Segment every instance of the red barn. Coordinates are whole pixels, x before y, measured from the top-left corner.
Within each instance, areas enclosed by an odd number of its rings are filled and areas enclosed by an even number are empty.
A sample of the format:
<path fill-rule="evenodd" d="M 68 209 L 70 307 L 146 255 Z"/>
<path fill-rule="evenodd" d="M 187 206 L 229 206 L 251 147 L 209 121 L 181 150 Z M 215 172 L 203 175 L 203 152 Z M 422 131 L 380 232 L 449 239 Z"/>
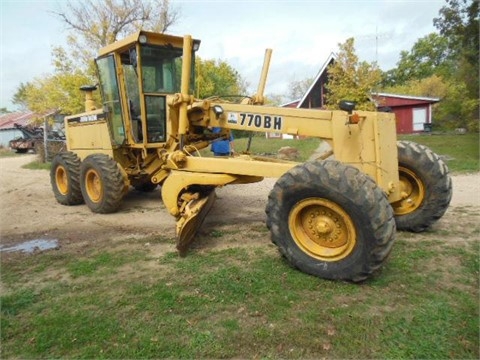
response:
<path fill-rule="evenodd" d="M 372 94 L 372 98 L 377 102 L 377 108 L 386 107 L 396 114 L 397 133 L 402 134 L 407 134 L 426 131 L 430 131 L 432 124 L 432 105 L 440 101 L 440 99 L 436 98 L 409 96 L 383 93 Z"/>
<path fill-rule="evenodd" d="M 371 98 L 376 104 L 378 109 L 385 108 L 389 108 L 396 115 L 397 125 L 397 133 L 403 134 L 407 134 L 426 131 L 431 131 L 432 121 L 432 105 L 438 102 L 441 99 L 435 98 L 421 97 L 381 93 L 371 94 Z M 302 98 L 282 105 L 284 107 L 309 108 L 316 108 L 320 109 L 324 107 L 326 90 L 325 85 L 328 81 L 328 66 L 332 65 L 335 61 L 335 56 L 332 52 L 321 68 L 311 85 Z M 275 137 L 275 135 L 270 135 L 270 137 Z M 277 137 L 281 137 L 278 133 Z"/>

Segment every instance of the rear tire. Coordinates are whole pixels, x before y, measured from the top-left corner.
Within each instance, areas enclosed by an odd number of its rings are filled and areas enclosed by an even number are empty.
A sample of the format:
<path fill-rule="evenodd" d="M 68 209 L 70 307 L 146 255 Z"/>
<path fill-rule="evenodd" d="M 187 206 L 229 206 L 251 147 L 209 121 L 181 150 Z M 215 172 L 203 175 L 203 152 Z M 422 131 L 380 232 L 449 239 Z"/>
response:
<path fill-rule="evenodd" d="M 425 230 L 432 224 L 443 216 L 449 205 L 452 195 L 452 182 L 450 177 L 448 168 L 438 155 L 425 146 L 408 141 L 397 141 L 398 150 L 399 172 L 401 190 L 404 197 L 402 200 L 392 204 L 395 214 L 396 225 L 399 230 L 405 230 L 415 232 L 420 232 Z"/>
<path fill-rule="evenodd" d="M 395 236 L 395 223 L 392 209 L 385 195 L 372 179 L 355 168 L 338 162 L 338 161 L 309 162 L 296 166 L 280 177 L 269 195 L 266 211 L 267 215 L 267 226 L 270 230 L 272 242 L 293 266 L 309 274 L 328 279 L 340 279 L 358 282 L 364 280 L 380 267 L 391 251 Z"/>
<path fill-rule="evenodd" d="M 55 156 L 52 162 L 50 173 L 51 186 L 57 202 L 63 205 L 76 205 L 81 204 L 84 202 L 80 186 L 80 166 L 81 162 L 78 156 L 71 152 L 61 152 Z"/>
<path fill-rule="evenodd" d="M 94 154 L 87 157 L 82 163 L 80 177 L 81 189 L 85 202 L 92 212 L 99 213 L 112 213 L 118 210 L 124 194 L 124 179 L 115 161 L 108 156 L 103 154 Z"/>

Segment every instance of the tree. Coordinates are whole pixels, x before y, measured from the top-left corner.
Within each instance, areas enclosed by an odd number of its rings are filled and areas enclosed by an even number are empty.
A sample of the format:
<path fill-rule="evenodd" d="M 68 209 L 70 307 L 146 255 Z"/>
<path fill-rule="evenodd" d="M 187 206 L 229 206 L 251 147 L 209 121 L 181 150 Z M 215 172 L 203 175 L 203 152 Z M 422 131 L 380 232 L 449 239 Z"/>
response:
<path fill-rule="evenodd" d="M 434 19 L 434 24 L 443 36 L 447 37 L 450 49 L 466 57 L 468 62 L 473 65 L 478 64 L 479 60 L 479 0 L 446 0 L 447 5 L 441 8 L 439 12 L 439 17 Z"/>
<path fill-rule="evenodd" d="M 366 110 L 375 110 L 375 105 L 369 100 L 369 95 L 374 92 L 380 81 L 381 77 L 381 72 L 376 63 L 370 63 L 363 61 L 360 62 L 355 52 L 354 43 L 354 38 L 348 38 L 345 43 L 339 45 L 339 51 L 337 55 L 336 60 L 327 70 L 328 74 L 328 82 L 326 85 L 327 90 L 326 99 L 327 107 L 331 109 L 337 109 L 341 100 L 350 100 L 357 102 L 357 109 Z"/>
<path fill-rule="evenodd" d="M 450 51 L 454 53 L 457 60 L 457 69 L 454 73 L 458 78 L 464 80 L 471 99 L 479 99 L 479 91 L 479 41 L 479 0 L 447 0 L 447 5 L 443 7 L 439 12 L 439 17 L 434 19 L 434 24 L 443 36 L 447 38 Z"/>
<path fill-rule="evenodd" d="M 20 83 L 15 94 L 13 95 L 12 99 L 12 103 L 16 105 L 22 110 L 26 110 L 28 107 L 27 91 L 30 86 L 32 86 L 31 84 L 27 82 L 28 83 Z"/>
<path fill-rule="evenodd" d="M 281 94 L 276 94 L 270 93 L 265 96 L 265 105 L 275 106 L 279 106 L 284 103 L 288 101 L 285 96 Z"/>
<path fill-rule="evenodd" d="M 71 32 L 68 36 L 69 50 L 65 49 L 59 46 L 53 48 L 52 57 L 55 68 L 54 73 L 37 78 L 25 84 L 20 84 L 13 98 L 15 103 L 40 113 L 60 108 L 63 114 L 70 114 L 84 111 L 84 99 L 79 89 L 82 85 L 97 83 L 93 61 L 96 50 L 128 34 L 141 29 L 163 32 L 175 23 L 179 17 L 178 11 L 171 6 L 169 0 L 153 0 L 145 2 L 141 0 L 86 0 L 81 2 L 71 1 L 66 4 L 66 9 L 55 14 L 69 27 Z"/>
<path fill-rule="evenodd" d="M 432 20 L 441 34 L 432 33 L 417 41 L 409 52 L 405 51 L 401 52 L 399 61 L 396 68 L 384 73 L 383 82 L 386 92 L 390 91 L 411 95 L 429 96 L 426 84 L 430 83 L 431 93 L 438 93 L 441 88 L 443 94 L 433 96 L 441 98 L 441 102 L 434 106 L 433 116 L 436 124 L 444 128 L 465 127 L 478 131 L 479 102 L 479 0 L 446 0 L 446 4 L 439 12 L 439 17 Z"/>
<path fill-rule="evenodd" d="M 81 71 L 77 71 L 74 73 L 59 73 L 44 77 L 35 79 L 26 90 L 26 97 L 29 109 L 35 112 L 41 113 L 52 110 L 60 110 L 65 115 L 82 112 L 84 111 L 84 99 L 79 88 L 83 85 L 91 83 L 90 79 Z"/>
<path fill-rule="evenodd" d="M 403 84 L 384 88 L 384 92 L 414 96 L 429 97 L 442 99 L 441 101 L 433 106 L 433 116 L 436 128 L 451 129 L 458 127 L 465 127 L 474 130 L 479 128 L 477 124 L 475 128 L 475 121 L 471 120 L 470 115 L 477 105 L 477 101 L 465 97 L 466 92 L 466 85 L 451 78 L 445 78 L 437 75 L 433 75 L 429 77 L 421 79 L 413 79 Z"/>
<path fill-rule="evenodd" d="M 199 57 L 197 57 L 195 66 L 197 89 L 196 97 L 205 98 L 213 96 L 222 96 L 226 97 L 231 96 L 244 96 L 246 92 L 246 84 L 238 72 L 226 62 L 222 60 L 203 60 Z"/>
<path fill-rule="evenodd" d="M 299 80 L 294 80 L 290 81 L 289 86 L 289 92 L 288 97 L 291 101 L 299 99 L 303 97 L 303 96 L 311 86 L 315 79 L 313 78 L 305 78 L 307 79 Z"/>
<path fill-rule="evenodd" d="M 400 55 L 400 59 L 397 63 L 397 67 L 387 72 L 384 76 L 384 86 L 401 85 L 413 79 L 421 79 L 429 77 L 433 75 L 447 75 L 452 66 L 452 57 L 448 45 L 448 39 L 435 33 L 432 33 L 422 38 L 415 43 L 410 51 L 401 51 Z"/>
<path fill-rule="evenodd" d="M 129 34 L 141 29 L 157 32 L 166 32 L 179 18 L 179 11 L 170 5 L 170 0 L 86 0 L 82 1 L 68 1 L 64 10 L 55 13 L 68 27 L 71 31 L 68 37 L 68 43 L 72 51 L 71 55 L 73 59 L 81 59 L 82 63 L 87 66 L 98 49 L 112 43 Z"/>
<path fill-rule="evenodd" d="M 441 98 L 445 97 L 448 89 L 448 85 L 445 80 L 441 77 L 437 75 L 433 75 L 427 78 L 419 79 L 413 79 L 402 84 L 388 87 L 384 88 L 383 91 L 390 93 L 424 97 Z"/>

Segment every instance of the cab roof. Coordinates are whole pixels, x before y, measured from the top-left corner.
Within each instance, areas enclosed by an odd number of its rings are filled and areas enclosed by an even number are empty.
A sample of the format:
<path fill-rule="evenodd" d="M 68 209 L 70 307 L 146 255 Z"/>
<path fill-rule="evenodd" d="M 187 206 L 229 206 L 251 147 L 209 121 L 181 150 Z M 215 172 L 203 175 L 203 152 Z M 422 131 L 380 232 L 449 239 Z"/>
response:
<path fill-rule="evenodd" d="M 169 35 L 161 33 L 150 32 L 142 30 L 135 33 L 104 47 L 99 50 L 99 57 L 111 53 L 120 52 L 129 48 L 134 44 L 138 42 L 141 35 L 145 35 L 147 38 L 147 43 L 154 45 L 172 45 L 173 47 L 182 48 L 184 38 L 179 36 Z M 194 42 L 199 44 L 201 40 L 193 40 Z"/>

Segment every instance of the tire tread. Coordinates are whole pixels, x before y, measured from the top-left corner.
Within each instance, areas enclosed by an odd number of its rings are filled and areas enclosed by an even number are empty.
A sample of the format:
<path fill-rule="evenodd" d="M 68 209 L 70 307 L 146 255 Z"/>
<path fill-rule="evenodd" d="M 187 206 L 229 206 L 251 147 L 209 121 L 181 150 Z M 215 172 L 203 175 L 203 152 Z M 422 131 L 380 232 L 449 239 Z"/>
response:
<path fill-rule="evenodd" d="M 297 166 L 282 176 L 277 182 L 269 195 L 266 209 L 267 219 L 267 226 L 271 232 L 271 240 L 278 248 L 281 254 L 295 267 L 314 275 L 327 278 L 348 280 L 356 282 L 364 280 L 380 267 L 391 251 L 395 236 L 395 224 L 393 211 L 385 195 L 372 179 L 355 168 L 332 160 L 328 160 L 320 162 L 309 162 Z M 293 186 L 300 187 L 322 186 L 337 190 L 349 197 L 351 201 L 361 207 L 368 215 L 373 228 L 370 251 L 367 262 L 354 269 L 335 274 L 325 274 L 322 270 L 321 260 L 314 260 L 320 264 L 316 266 L 311 266 L 305 271 L 306 267 L 302 259 L 297 257 L 291 249 L 291 243 L 282 240 L 285 235 L 281 233 L 280 224 L 284 215 L 282 207 L 282 199 Z"/>
<path fill-rule="evenodd" d="M 124 193 L 124 179 L 119 169 L 116 161 L 104 154 L 94 154 L 89 156 L 83 161 L 81 171 L 81 186 L 82 192 L 87 204 L 92 211 L 96 213 L 100 213 L 104 214 L 116 212 L 120 206 Z M 103 186 L 103 191 L 104 197 L 100 202 L 96 203 L 89 201 L 87 192 L 85 188 L 85 183 L 84 179 L 86 171 L 90 168 L 93 168 L 97 170 L 100 175 Z"/>
<path fill-rule="evenodd" d="M 61 152 L 56 155 L 52 161 L 52 164 L 50 174 L 51 185 L 56 199 L 60 204 L 69 206 L 82 204 L 84 201 L 81 190 L 80 181 L 80 170 L 81 162 L 79 157 L 73 152 L 68 151 L 66 152 Z M 56 169 L 58 165 L 63 166 L 67 172 L 69 188 L 69 193 L 66 195 L 61 194 L 57 188 L 56 179 Z"/>

